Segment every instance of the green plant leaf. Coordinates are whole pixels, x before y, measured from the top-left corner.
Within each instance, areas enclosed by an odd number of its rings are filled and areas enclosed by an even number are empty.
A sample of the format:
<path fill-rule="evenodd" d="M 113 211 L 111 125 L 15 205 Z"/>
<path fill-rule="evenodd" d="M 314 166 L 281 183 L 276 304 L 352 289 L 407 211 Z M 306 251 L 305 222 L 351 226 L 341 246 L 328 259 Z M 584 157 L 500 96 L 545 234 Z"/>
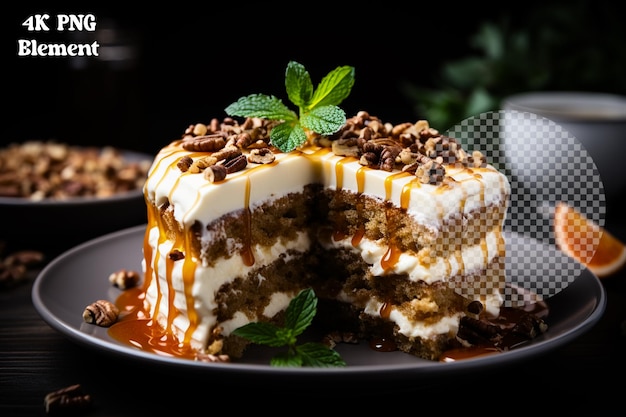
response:
<path fill-rule="evenodd" d="M 337 352 L 322 343 L 305 343 L 301 345 L 296 344 L 298 335 L 302 334 L 307 327 L 311 324 L 317 311 L 317 298 L 312 288 L 301 290 L 291 301 L 285 311 L 285 325 L 281 327 L 266 323 L 260 322 L 249 323 L 234 330 L 232 334 L 245 338 L 253 342 L 274 347 L 287 346 L 288 350 L 282 353 L 276 354 L 270 361 L 271 366 L 293 367 L 308 366 L 319 366 L 323 367 L 338 366 L 345 366 L 346 364 Z"/>
<path fill-rule="evenodd" d="M 285 327 L 292 329 L 295 335 L 300 335 L 311 323 L 317 311 L 317 298 L 314 292 L 311 288 L 309 288 L 299 292 L 297 296 L 291 300 L 290 304 L 286 310 Z"/>
<path fill-rule="evenodd" d="M 293 123 L 283 123 L 276 126 L 270 131 L 270 142 L 284 152 L 289 152 L 295 149 L 306 141 L 307 137 L 305 132 L 299 123 L 291 124 Z"/>
<path fill-rule="evenodd" d="M 298 115 L 281 102 L 277 97 L 260 94 L 255 94 L 244 97 L 226 107 L 225 111 L 229 116 L 250 117 L 259 117 L 274 120 L 281 120 L 286 123 L 279 124 L 273 127 L 270 133 L 270 140 L 273 145 L 284 152 L 289 152 L 304 144 L 307 140 L 306 129 L 321 135 L 329 135 L 339 130 L 346 122 L 345 113 L 337 107 L 349 94 L 354 84 L 354 68 L 349 66 L 338 67 L 325 76 L 314 91 L 309 72 L 302 65 L 294 61 L 290 61 L 285 72 L 285 85 L 289 100 L 299 107 Z"/>
<path fill-rule="evenodd" d="M 342 66 L 335 69 L 325 76 L 315 90 L 307 109 L 311 109 L 317 107 L 335 105 L 339 105 L 344 99 L 348 97 L 355 82 L 355 71 L 354 67 L 348 66 Z"/>
<path fill-rule="evenodd" d="M 284 105 L 281 100 L 275 97 L 262 94 L 253 94 L 243 97 L 226 107 L 225 111 L 229 116 L 254 117 L 266 118 L 272 120 L 279 120 L 290 121 L 297 120 L 297 114 Z"/>
<path fill-rule="evenodd" d="M 249 340 L 255 343 L 264 345 L 277 347 L 285 345 L 284 340 L 277 335 L 281 328 L 273 324 L 264 322 L 255 322 L 253 323 L 249 323 L 234 330 L 232 334 Z"/>
<path fill-rule="evenodd" d="M 311 98 L 313 91 L 313 86 L 310 75 L 304 66 L 294 61 L 288 62 L 285 78 L 285 85 L 289 100 L 302 109 L 307 106 Z"/>
<path fill-rule="evenodd" d="M 301 357 L 302 362 L 302 366 L 321 367 L 331 367 L 346 366 L 345 362 L 341 357 L 338 352 L 321 343 L 309 342 L 311 343 L 305 343 L 296 347 L 298 356 Z"/>
<path fill-rule="evenodd" d="M 318 133 L 322 135 L 330 135 L 338 131 L 346 122 L 346 116 L 344 111 L 338 107 L 333 105 L 314 108 L 309 112 L 302 115 L 300 119 L 300 124 L 304 127 L 310 130 Z"/>
<path fill-rule="evenodd" d="M 300 367 L 304 366 L 303 357 L 290 350 L 290 351 L 277 354 L 273 357 L 272 357 L 270 361 L 270 365 L 276 367 Z"/>

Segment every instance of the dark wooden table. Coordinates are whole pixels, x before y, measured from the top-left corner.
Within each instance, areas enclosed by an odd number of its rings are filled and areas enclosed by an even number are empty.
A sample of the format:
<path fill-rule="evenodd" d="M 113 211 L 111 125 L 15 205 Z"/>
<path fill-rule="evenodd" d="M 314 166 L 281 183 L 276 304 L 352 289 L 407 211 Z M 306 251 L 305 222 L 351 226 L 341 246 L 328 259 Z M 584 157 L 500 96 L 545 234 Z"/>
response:
<path fill-rule="evenodd" d="M 45 415 L 44 397 L 49 392 L 78 383 L 93 399 L 93 408 L 85 416 L 128 416 L 181 414 L 196 409 L 202 415 L 209 416 L 225 409 L 231 412 L 250 410 L 282 414 L 317 411 L 327 413 L 368 410 L 393 414 L 401 410 L 411 410 L 416 415 L 424 415 L 425 409 L 444 410 L 451 414 L 463 415 L 468 412 L 499 416 L 509 414 L 527 415 L 542 414 L 541 409 L 582 412 L 588 410 L 597 415 L 623 415 L 626 410 L 626 269 L 619 274 L 601 281 L 607 293 L 608 303 L 602 319 L 590 330 L 567 345 L 520 363 L 465 375 L 450 375 L 416 387 L 409 381 L 363 386 L 359 380 L 340 388 L 326 389 L 323 380 L 304 386 L 293 386 L 286 380 L 284 384 L 260 383 L 251 387 L 243 381 L 229 381 L 225 383 L 206 374 L 186 374 L 100 352 L 92 348 L 78 345 L 50 327 L 40 318 L 31 301 L 31 290 L 37 271 L 32 271 L 26 281 L 16 287 L 0 291 L 0 416 Z M 626 242 L 626 222 L 613 220 L 606 223 L 607 228 Z"/>

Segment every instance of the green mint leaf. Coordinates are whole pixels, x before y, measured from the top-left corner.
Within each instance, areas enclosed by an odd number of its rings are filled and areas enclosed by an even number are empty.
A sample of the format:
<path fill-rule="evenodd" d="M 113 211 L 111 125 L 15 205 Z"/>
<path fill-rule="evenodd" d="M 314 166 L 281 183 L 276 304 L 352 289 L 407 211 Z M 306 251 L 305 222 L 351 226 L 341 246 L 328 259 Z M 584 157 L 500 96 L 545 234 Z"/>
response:
<path fill-rule="evenodd" d="M 301 345 L 296 344 L 297 338 L 312 322 L 317 310 L 317 297 L 312 289 L 308 288 L 299 292 L 290 302 L 285 312 L 285 327 L 279 327 L 272 324 L 260 322 L 254 323 L 249 323 L 234 330 L 232 334 L 245 338 L 255 343 L 276 347 L 287 345 L 288 351 L 275 355 L 270 362 L 270 366 L 283 367 L 292 367 L 311 366 L 320 367 L 345 366 L 346 364 L 337 352 L 322 343 L 305 343 Z"/>
<path fill-rule="evenodd" d="M 237 101 L 226 107 L 225 111 L 229 116 L 252 117 L 258 117 L 273 120 L 293 121 L 298 119 L 296 113 L 291 110 L 279 99 L 274 96 L 270 96 L 261 94 L 253 94 L 248 96 L 242 97 Z"/>
<path fill-rule="evenodd" d="M 270 365 L 274 367 L 303 367 L 303 358 L 294 351 L 290 350 L 288 352 L 280 353 L 274 356 L 270 361 Z"/>
<path fill-rule="evenodd" d="M 249 323 L 234 330 L 232 334 L 239 336 L 255 343 L 275 347 L 284 346 L 285 342 L 283 338 L 281 338 L 279 334 L 281 328 L 273 324 L 264 322 L 255 322 L 253 323 Z"/>
<path fill-rule="evenodd" d="M 317 310 L 317 298 L 314 292 L 311 288 L 308 288 L 299 292 L 297 296 L 292 299 L 286 310 L 285 327 L 292 330 L 295 335 L 300 335 L 312 322 Z"/>
<path fill-rule="evenodd" d="M 329 367 L 346 366 L 345 362 L 341 357 L 338 352 L 321 343 L 311 343 L 313 342 L 300 345 L 296 347 L 297 354 L 302 359 L 302 366 L 319 367 Z"/>
<path fill-rule="evenodd" d="M 354 67 L 346 66 L 342 66 L 335 69 L 325 76 L 315 90 L 311 99 L 307 107 L 310 109 L 317 107 L 332 105 L 339 105 L 344 99 L 348 97 L 354 84 L 355 78 L 355 72 Z"/>
<path fill-rule="evenodd" d="M 270 131 L 270 140 L 272 144 L 284 152 L 289 152 L 306 142 L 307 138 L 305 131 L 302 128 L 299 123 L 294 124 L 288 123 L 283 123 L 276 126 Z"/>
<path fill-rule="evenodd" d="M 346 116 L 344 111 L 338 107 L 333 105 L 314 108 L 309 112 L 301 116 L 300 121 L 301 125 L 306 128 L 322 135 L 330 135 L 338 131 L 346 122 Z"/>
<path fill-rule="evenodd" d="M 288 63 L 285 76 L 285 85 L 289 100 L 300 108 L 305 108 L 308 104 L 313 93 L 313 85 L 309 74 L 306 70 L 304 66 L 294 61 Z"/>
<path fill-rule="evenodd" d="M 299 115 L 284 105 L 281 100 L 275 97 L 261 94 L 255 94 L 244 97 L 226 107 L 225 111 L 229 116 L 252 117 L 258 117 L 273 120 L 281 120 L 285 122 L 274 127 L 270 134 L 270 142 L 283 152 L 289 152 L 304 144 L 307 140 L 306 129 L 322 135 L 329 135 L 338 131 L 345 122 L 345 113 L 337 107 L 350 93 L 355 81 L 355 69 L 350 66 L 337 67 L 323 78 L 315 90 L 310 75 L 304 66 L 294 61 L 290 61 L 285 72 L 285 85 L 289 100 L 299 108 Z"/>
<path fill-rule="evenodd" d="M 281 345 L 294 346 L 296 343 L 298 334 L 292 329 L 288 327 L 284 327 L 279 329 L 276 333 L 276 338 L 281 341 Z"/>

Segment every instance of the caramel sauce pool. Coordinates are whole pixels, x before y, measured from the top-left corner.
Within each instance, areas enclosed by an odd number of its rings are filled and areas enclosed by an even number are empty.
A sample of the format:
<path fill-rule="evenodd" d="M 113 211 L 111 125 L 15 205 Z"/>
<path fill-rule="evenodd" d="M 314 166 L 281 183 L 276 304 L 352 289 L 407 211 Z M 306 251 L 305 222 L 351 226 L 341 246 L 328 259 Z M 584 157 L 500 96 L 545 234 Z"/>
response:
<path fill-rule="evenodd" d="M 120 311 L 120 315 L 116 323 L 108 329 L 108 334 L 114 339 L 124 344 L 133 346 L 143 351 L 154 353 L 164 356 L 194 359 L 196 354 L 190 346 L 179 341 L 173 333 L 167 331 L 160 325 L 150 318 L 149 312 L 144 306 L 145 293 L 142 288 L 137 287 L 126 290 L 118 297 L 115 303 Z"/>

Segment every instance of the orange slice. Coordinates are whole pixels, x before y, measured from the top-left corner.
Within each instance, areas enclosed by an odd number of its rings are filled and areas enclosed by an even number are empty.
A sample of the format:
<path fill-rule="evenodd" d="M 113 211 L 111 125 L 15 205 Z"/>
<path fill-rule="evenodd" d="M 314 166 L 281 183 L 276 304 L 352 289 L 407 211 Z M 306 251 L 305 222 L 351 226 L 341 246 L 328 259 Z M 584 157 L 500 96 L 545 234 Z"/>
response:
<path fill-rule="evenodd" d="M 559 202 L 555 207 L 554 226 L 555 240 L 558 247 L 566 254 L 586 266 L 592 273 L 601 278 L 611 275 L 621 269 L 626 263 L 626 245 L 600 226 L 586 217 L 576 209 L 563 202 Z"/>

